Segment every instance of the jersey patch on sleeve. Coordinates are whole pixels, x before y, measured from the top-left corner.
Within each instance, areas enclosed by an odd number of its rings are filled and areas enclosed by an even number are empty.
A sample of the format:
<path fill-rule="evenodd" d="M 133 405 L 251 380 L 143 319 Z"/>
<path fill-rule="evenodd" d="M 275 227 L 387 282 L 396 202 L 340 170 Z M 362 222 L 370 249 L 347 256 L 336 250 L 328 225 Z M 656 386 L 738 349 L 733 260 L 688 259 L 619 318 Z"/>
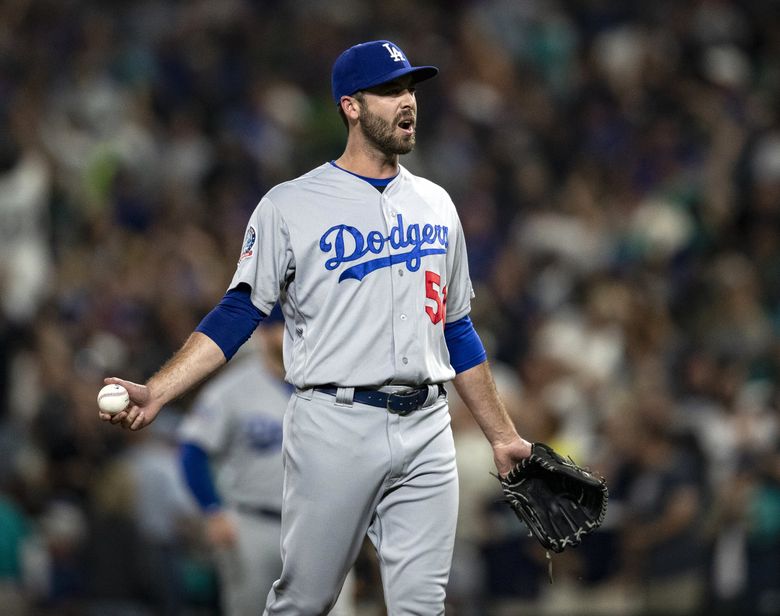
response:
<path fill-rule="evenodd" d="M 243 261 L 246 258 L 251 257 L 253 253 L 253 249 L 256 239 L 256 232 L 253 226 L 248 226 L 245 236 L 241 254 L 239 260 L 239 262 Z"/>

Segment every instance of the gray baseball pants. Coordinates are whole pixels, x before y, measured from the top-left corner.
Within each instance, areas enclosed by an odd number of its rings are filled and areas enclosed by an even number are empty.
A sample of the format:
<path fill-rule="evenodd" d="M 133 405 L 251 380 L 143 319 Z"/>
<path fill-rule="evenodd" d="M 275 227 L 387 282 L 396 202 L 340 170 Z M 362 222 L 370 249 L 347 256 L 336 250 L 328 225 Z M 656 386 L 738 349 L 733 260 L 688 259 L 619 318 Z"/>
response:
<path fill-rule="evenodd" d="M 446 398 L 432 392 L 425 407 L 402 416 L 380 408 L 351 402 L 341 394 L 335 397 L 312 389 L 293 394 L 285 417 L 283 455 L 285 470 L 282 527 L 282 573 L 268 594 L 264 616 L 320 616 L 329 612 L 359 551 L 366 533 L 376 547 L 388 614 L 395 616 L 436 616 L 444 614 L 445 591 L 451 565 L 458 507 L 458 486 L 454 447 Z"/>

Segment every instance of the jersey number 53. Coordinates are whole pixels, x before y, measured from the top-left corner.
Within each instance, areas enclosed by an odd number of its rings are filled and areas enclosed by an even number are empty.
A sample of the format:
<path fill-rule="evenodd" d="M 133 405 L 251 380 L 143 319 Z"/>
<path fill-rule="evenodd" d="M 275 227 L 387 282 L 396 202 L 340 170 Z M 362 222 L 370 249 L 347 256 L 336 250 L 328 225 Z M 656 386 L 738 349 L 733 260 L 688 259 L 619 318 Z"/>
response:
<path fill-rule="evenodd" d="M 425 310 L 434 325 L 444 321 L 446 317 L 446 305 L 447 289 L 446 284 L 443 288 L 441 285 L 441 277 L 437 273 L 430 271 L 425 271 L 426 299 L 434 301 L 434 306 L 426 305 Z"/>

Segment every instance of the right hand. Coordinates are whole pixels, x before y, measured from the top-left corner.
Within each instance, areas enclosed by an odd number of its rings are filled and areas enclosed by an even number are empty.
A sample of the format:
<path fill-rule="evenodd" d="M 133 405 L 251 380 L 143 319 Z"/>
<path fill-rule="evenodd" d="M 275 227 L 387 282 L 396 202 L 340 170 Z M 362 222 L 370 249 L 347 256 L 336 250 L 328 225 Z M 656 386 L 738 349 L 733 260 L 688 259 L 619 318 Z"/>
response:
<path fill-rule="evenodd" d="M 162 405 L 154 400 L 149 389 L 146 385 L 142 385 L 114 377 L 104 378 L 104 384 L 118 384 L 123 386 L 128 392 L 130 399 L 130 403 L 126 409 L 113 415 L 100 411 L 99 416 L 101 420 L 108 421 L 113 424 L 119 424 L 124 428 L 135 431 L 139 430 L 152 422 L 160 411 Z"/>
<path fill-rule="evenodd" d="M 234 522 L 227 512 L 220 510 L 209 515 L 206 521 L 206 534 L 208 543 L 215 548 L 230 548 L 236 545 L 237 541 L 237 530 Z"/>

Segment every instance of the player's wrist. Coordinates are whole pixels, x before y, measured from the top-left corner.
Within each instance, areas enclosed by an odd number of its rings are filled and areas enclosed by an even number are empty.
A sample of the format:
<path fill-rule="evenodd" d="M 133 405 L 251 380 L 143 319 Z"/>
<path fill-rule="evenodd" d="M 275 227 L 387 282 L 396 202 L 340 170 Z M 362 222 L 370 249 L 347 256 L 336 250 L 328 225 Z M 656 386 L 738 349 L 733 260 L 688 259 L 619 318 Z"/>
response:
<path fill-rule="evenodd" d="M 204 516 L 209 519 L 222 516 L 225 512 L 225 511 L 221 503 L 217 502 L 204 506 L 202 510 Z"/>
<path fill-rule="evenodd" d="M 532 443 L 524 439 L 517 434 L 515 437 L 507 442 L 499 442 L 491 444 L 496 458 L 501 459 L 505 458 L 510 459 L 524 458 L 530 456 L 532 451 Z"/>
<path fill-rule="evenodd" d="M 153 397 L 153 393 L 158 389 L 156 382 L 157 378 L 153 376 L 144 383 L 140 385 L 146 389 L 150 399 Z"/>
<path fill-rule="evenodd" d="M 205 520 L 207 524 L 215 524 L 220 525 L 224 524 L 226 517 L 224 510 L 216 510 L 216 511 L 205 514 Z"/>
<path fill-rule="evenodd" d="M 509 432 L 499 433 L 495 435 L 490 439 L 490 443 L 493 449 L 505 449 L 514 447 L 519 444 L 526 443 L 528 442 L 521 438 L 517 432 Z"/>
<path fill-rule="evenodd" d="M 160 408 L 170 401 L 170 397 L 166 397 L 165 393 L 166 389 L 163 383 L 158 382 L 153 376 L 144 386 L 146 389 L 146 401 L 147 405 L 152 405 Z"/>

